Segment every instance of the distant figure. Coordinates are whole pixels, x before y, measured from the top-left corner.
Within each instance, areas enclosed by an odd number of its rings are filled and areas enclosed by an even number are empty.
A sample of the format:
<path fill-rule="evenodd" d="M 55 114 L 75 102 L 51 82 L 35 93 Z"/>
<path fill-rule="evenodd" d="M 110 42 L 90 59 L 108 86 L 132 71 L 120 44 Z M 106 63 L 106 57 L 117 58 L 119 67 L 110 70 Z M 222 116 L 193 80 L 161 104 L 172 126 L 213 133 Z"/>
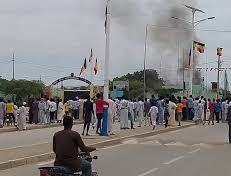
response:
<path fill-rule="evenodd" d="M 184 106 L 180 99 L 179 98 L 177 105 L 176 104 L 177 108 L 177 111 L 176 109 L 177 115 L 177 119 L 179 124 L 177 125 L 180 126 L 181 126 L 181 122 L 183 115 L 182 116 L 183 112 L 183 106 Z"/>
<path fill-rule="evenodd" d="M 72 107 L 73 115 L 74 119 L 79 119 L 80 105 L 80 101 L 78 97 L 76 97 L 76 98 L 72 103 Z"/>
<path fill-rule="evenodd" d="M 229 125 L 229 143 L 231 144 L 231 102 L 229 103 L 228 112 L 227 112 L 227 121 L 228 121 L 228 125 Z M 230 100 L 231 101 L 231 100 Z"/>
<path fill-rule="evenodd" d="M 182 120 L 188 120 L 187 113 L 187 99 L 184 95 L 182 101 L 183 106 L 182 115 L 182 117 L 183 115 Z"/>
<path fill-rule="evenodd" d="M 113 124 L 116 114 L 116 104 L 113 100 L 109 99 L 108 100 L 109 105 L 108 112 L 108 132 L 110 135 L 114 135 L 113 130 Z"/>
<path fill-rule="evenodd" d="M 214 125 L 214 103 L 210 100 L 212 99 L 208 99 L 208 106 L 210 113 L 209 122 L 208 120 L 208 124 L 209 126 L 211 121 L 212 121 L 212 125 Z"/>
<path fill-rule="evenodd" d="M 166 98 L 164 102 L 165 106 L 164 116 L 165 124 L 165 128 L 169 127 L 168 126 L 168 122 L 170 117 L 169 104 L 169 99 Z"/>
<path fill-rule="evenodd" d="M 194 105 L 193 104 L 194 116 L 193 121 L 196 122 L 201 118 L 200 109 L 199 98 L 195 98 Z"/>
<path fill-rule="evenodd" d="M 64 106 L 62 100 L 63 99 L 60 99 L 58 104 L 57 117 L 57 122 L 62 123 L 63 118 L 65 113 L 64 110 Z"/>
<path fill-rule="evenodd" d="M 64 111 L 66 116 L 70 115 L 69 114 L 69 102 L 67 102 L 69 101 L 65 102 L 64 107 Z"/>
<path fill-rule="evenodd" d="M 163 124 L 164 122 L 164 108 L 165 110 L 164 103 L 164 98 L 161 96 L 160 95 L 158 102 L 158 120 L 159 124 Z"/>
<path fill-rule="evenodd" d="M 149 102 L 147 98 L 145 98 L 144 105 L 144 116 L 145 126 L 148 126 L 146 125 L 150 126 L 150 121 L 149 118 L 150 120 L 149 115 L 149 111 L 151 107 Z"/>
<path fill-rule="evenodd" d="M 53 98 L 51 98 L 50 101 L 50 117 L 51 123 L 55 123 L 55 113 L 57 109 L 57 106 Z"/>
<path fill-rule="evenodd" d="M 129 106 L 128 111 L 128 117 L 131 123 L 131 129 L 134 129 L 134 102 L 131 100 L 130 99 L 129 104 L 128 108 Z"/>
<path fill-rule="evenodd" d="M 123 129 L 127 129 L 129 128 L 128 121 L 128 114 L 129 102 L 123 97 L 120 103 L 120 128 Z"/>
<path fill-rule="evenodd" d="M 154 95 L 152 95 L 150 101 L 150 106 L 156 106 L 157 108 L 157 101 Z"/>
<path fill-rule="evenodd" d="M 139 124 L 138 128 L 139 127 L 141 127 L 143 119 L 144 119 L 144 103 L 142 102 L 142 98 L 140 98 L 138 99 L 137 108 L 137 117 Z"/>
<path fill-rule="evenodd" d="M 49 98 L 46 98 L 46 123 L 49 124 L 50 124 L 51 120 L 50 119 L 50 102 Z"/>
<path fill-rule="evenodd" d="M 37 97 L 36 100 L 33 102 L 32 107 L 33 119 L 33 123 L 36 124 L 40 121 L 38 119 L 39 105 L 38 107 L 39 103 L 39 99 Z"/>
<path fill-rule="evenodd" d="M 17 123 L 18 117 L 18 107 L 15 102 L 14 105 L 13 114 L 15 123 Z"/>
<path fill-rule="evenodd" d="M 13 118 L 14 126 L 15 124 L 15 118 L 13 114 L 14 108 L 14 103 L 10 100 L 9 99 L 7 104 L 6 102 L 6 113 L 12 120 Z"/>
<path fill-rule="evenodd" d="M 0 98 L 0 128 L 3 128 L 4 124 L 3 124 L 5 113 L 5 108 L 6 106 L 3 100 L 3 98 Z"/>
<path fill-rule="evenodd" d="M 26 104 L 26 101 L 25 103 L 24 101 L 23 106 L 20 107 L 18 113 L 18 119 L 17 126 L 18 130 L 26 130 L 26 116 L 28 112 L 27 111 L 26 106 L 25 108 Z"/>
<path fill-rule="evenodd" d="M 176 124 L 175 115 L 176 107 L 177 107 L 175 103 L 170 101 L 169 100 L 169 105 L 168 103 L 169 109 L 169 113 L 170 115 L 168 123 L 170 126 L 174 126 Z"/>
<path fill-rule="evenodd" d="M 89 133 L 90 124 L 91 124 L 92 115 L 94 115 L 93 104 L 90 100 L 90 95 L 89 97 L 88 95 L 87 100 L 84 104 L 83 109 L 83 113 L 84 125 L 82 135 L 84 135 L 86 127 L 87 127 L 87 132 L 86 134 L 88 137 Z"/>
<path fill-rule="evenodd" d="M 192 95 L 191 94 L 187 101 L 188 112 L 188 116 L 189 120 L 193 120 L 193 116 L 194 116 L 193 110 L 194 104 Z"/>
<path fill-rule="evenodd" d="M 220 119 L 221 108 L 221 104 L 219 99 L 217 99 L 215 105 L 215 113 L 216 119 L 216 123 L 219 123 Z"/>
<path fill-rule="evenodd" d="M 39 105 L 39 114 L 38 112 L 39 116 L 38 114 L 39 123 L 44 124 L 46 123 L 46 103 L 44 98 L 42 98 L 41 101 L 40 100 L 38 107 Z"/>
<path fill-rule="evenodd" d="M 108 103 L 103 100 L 102 101 L 102 97 L 101 94 L 97 94 L 96 97 L 97 99 L 95 100 L 96 108 L 97 124 L 96 134 L 100 134 L 101 132 L 101 126 L 103 114 L 103 111 L 104 105 L 108 105 Z M 99 131 L 100 129 L 100 133 Z"/>
<path fill-rule="evenodd" d="M 152 106 L 149 111 L 149 116 L 151 117 L 151 121 L 153 128 L 153 130 L 155 130 L 156 124 L 158 113 L 158 108 L 156 106 Z"/>

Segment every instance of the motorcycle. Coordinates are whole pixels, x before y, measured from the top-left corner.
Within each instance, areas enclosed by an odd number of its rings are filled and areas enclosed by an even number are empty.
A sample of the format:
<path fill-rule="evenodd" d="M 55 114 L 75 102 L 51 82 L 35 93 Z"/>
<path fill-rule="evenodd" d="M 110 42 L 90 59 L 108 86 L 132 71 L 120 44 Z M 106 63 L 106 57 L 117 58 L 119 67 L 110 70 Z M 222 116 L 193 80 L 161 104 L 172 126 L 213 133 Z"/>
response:
<path fill-rule="evenodd" d="M 57 166 L 53 167 L 43 167 L 39 168 L 40 172 L 40 176 L 83 176 L 81 172 L 81 171 L 75 173 L 71 170 L 67 168 L 60 166 Z M 86 160 L 90 162 L 92 162 L 92 160 L 96 160 L 99 158 L 96 156 L 92 157 L 90 154 L 83 152 L 81 153 L 79 153 L 78 158 L 80 158 Z M 92 172 L 92 176 L 98 176 L 98 173 L 96 172 Z"/>

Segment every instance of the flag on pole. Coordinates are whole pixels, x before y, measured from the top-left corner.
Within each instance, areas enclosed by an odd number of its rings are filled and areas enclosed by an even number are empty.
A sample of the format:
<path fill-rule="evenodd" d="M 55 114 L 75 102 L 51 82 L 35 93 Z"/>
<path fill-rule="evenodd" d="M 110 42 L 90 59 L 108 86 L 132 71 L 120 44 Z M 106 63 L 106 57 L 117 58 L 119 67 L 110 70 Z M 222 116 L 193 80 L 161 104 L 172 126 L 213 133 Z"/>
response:
<path fill-rule="evenodd" d="M 217 56 L 222 56 L 222 52 L 223 48 L 217 48 Z"/>
<path fill-rule="evenodd" d="M 105 31 L 105 35 L 107 31 L 107 27 L 108 15 L 108 7 L 106 5 L 105 16 L 105 25 L 104 23 Z"/>
<path fill-rule="evenodd" d="M 191 63 L 191 57 L 192 53 L 190 48 L 189 57 L 189 63 L 188 63 L 190 67 Z"/>
<path fill-rule="evenodd" d="M 90 57 L 89 58 L 89 59 L 90 64 L 93 58 L 93 51 L 91 47 Z"/>
<path fill-rule="evenodd" d="M 205 44 L 194 41 L 194 50 L 198 51 L 200 53 L 204 53 L 205 51 Z"/>
<path fill-rule="evenodd" d="M 95 76 L 98 72 L 98 63 L 96 62 L 98 62 L 96 57 L 96 60 L 94 68 Z"/>
<path fill-rule="evenodd" d="M 83 66 L 81 68 L 79 76 L 82 75 L 87 68 L 87 62 L 86 58 L 85 58 Z"/>

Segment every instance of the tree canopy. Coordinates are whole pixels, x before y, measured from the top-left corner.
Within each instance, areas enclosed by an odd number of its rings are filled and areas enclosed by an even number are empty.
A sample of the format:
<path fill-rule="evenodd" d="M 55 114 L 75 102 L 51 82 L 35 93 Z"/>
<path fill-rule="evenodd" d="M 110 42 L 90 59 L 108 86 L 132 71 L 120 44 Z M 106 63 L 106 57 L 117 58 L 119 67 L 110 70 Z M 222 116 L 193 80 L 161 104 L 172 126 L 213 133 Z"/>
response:
<path fill-rule="evenodd" d="M 21 98 L 29 96 L 40 96 L 42 92 L 44 87 L 45 87 L 44 84 L 39 81 L 35 81 L 21 80 L 13 80 L 9 81 L 4 79 L 1 79 L 0 82 L 0 91 L 7 95 L 9 94 L 13 94 L 17 96 L 18 99 Z"/>
<path fill-rule="evenodd" d="M 122 81 L 129 80 L 129 84 L 130 90 L 129 95 L 130 93 L 130 97 L 135 97 L 142 96 L 143 94 L 143 89 L 144 75 L 144 71 L 137 71 L 132 74 L 128 73 L 128 74 L 121 77 L 117 77 L 112 80 L 115 81 Z M 164 82 L 159 76 L 156 70 L 148 69 L 150 70 L 146 70 L 146 91 L 149 92 L 154 92 L 157 90 L 161 89 L 164 84 Z M 124 93 L 128 96 L 128 92 Z"/>

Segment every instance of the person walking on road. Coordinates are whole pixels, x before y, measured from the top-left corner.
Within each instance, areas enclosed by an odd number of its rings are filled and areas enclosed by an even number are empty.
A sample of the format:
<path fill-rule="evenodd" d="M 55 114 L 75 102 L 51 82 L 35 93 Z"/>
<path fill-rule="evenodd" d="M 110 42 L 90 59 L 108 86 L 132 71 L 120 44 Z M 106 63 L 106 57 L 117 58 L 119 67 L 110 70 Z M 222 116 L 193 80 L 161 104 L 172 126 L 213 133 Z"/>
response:
<path fill-rule="evenodd" d="M 128 120 L 128 114 L 129 102 L 123 97 L 120 104 L 121 108 L 120 106 L 120 128 L 123 129 L 129 129 Z"/>
<path fill-rule="evenodd" d="M 149 116 L 151 117 L 151 121 L 153 128 L 154 131 L 155 129 L 158 115 L 158 107 L 154 106 L 152 106 L 149 111 Z"/>
<path fill-rule="evenodd" d="M 158 102 L 157 101 L 158 105 L 157 108 L 158 106 L 158 123 L 160 124 L 164 124 L 164 109 L 165 111 L 164 102 L 164 97 L 160 96 Z"/>
<path fill-rule="evenodd" d="M 51 98 L 50 101 L 50 117 L 51 123 L 55 123 L 55 114 L 57 110 L 57 106 L 53 98 Z"/>
<path fill-rule="evenodd" d="M 131 129 L 134 129 L 134 104 L 132 100 L 129 101 L 128 112 L 128 116 L 131 123 Z"/>
<path fill-rule="evenodd" d="M 227 115 L 227 119 L 229 127 L 229 142 L 231 145 L 231 103 L 229 103 L 229 105 Z M 231 100 L 230 99 L 230 101 L 231 101 Z"/>
<path fill-rule="evenodd" d="M 102 98 L 101 94 L 97 94 L 96 97 L 97 99 L 95 100 L 96 108 L 97 124 L 96 134 L 100 134 L 101 132 L 101 123 L 103 115 L 103 111 L 104 105 L 109 105 L 106 101 L 102 100 Z M 99 131 L 100 129 L 100 133 Z"/>
<path fill-rule="evenodd" d="M 42 98 L 41 101 L 40 100 L 38 107 L 39 105 L 39 114 L 38 112 L 39 116 L 38 114 L 39 123 L 41 124 L 45 124 L 46 122 L 46 103 L 44 98 Z"/>
<path fill-rule="evenodd" d="M 40 121 L 38 119 L 39 107 L 39 100 L 40 99 L 36 98 L 32 105 L 33 120 L 33 123 L 36 124 Z"/>
<path fill-rule="evenodd" d="M 184 105 L 183 104 L 181 100 L 182 99 L 179 99 L 177 105 L 176 104 L 177 108 L 177 111 L 176 109 L 178 124 L 179 122 L 178 126 L 181 126 L 181 122 L 183 115 L 182 114 Z"/>
<path fill-rule="evenodd" d="M 182 120 L 188 120 L 187 113 L 187 99 L 184 95 L 182 101 L 183 106 L 182 115 L 182 117 L 183 115 Z"/>
<path fill-rule="evenodd" d="M 171 101 L 170 100 L 168 105 L 169 107 L 169 113 L 170 115 L 168 123 L 170 126 L 174 126 L 176 124 L 175 115 L 176 107 L 177 107 L 175 103 Z"/>
<path fill-rule="evenodd" d="M 141 127 L 143 119 L 144 119 L 144 103 L 142 102 L 142 98 L 140 98 L 138 99 L 137 108 L 137 116 L 138 114 L 137 118 L 139 123 L 139 126 L 137 127 Z"/>
<path fill-rule="evenodd" d="M 84 125 L 82 135 L 86 134 L 85 133 L 85 130 L 87 126 L 87 131 L 86 136 L 89 136 L 89 130 L 91 122 L 92 116 L 92 115 L 94 116 L 93 104 L 90 100 L 90 96 L 87 96 L 87 100 L 88 101 L 84 102 L 83 109 L 83 113 Z"/>
<path fill-rule="evenodd" d="M 26 117 L 28 112 L 25 106 L 26 106 L 26 102 L 23 102 L 23 105 L 19 108 L 18 115 L 18 119 L 17 126 L 18 130 L 26 130 Z"/>
<path fill-rule="evenodd" d="M 221 108 L 221 104 L 219 99 L 217 99 L 215 105 L 215 113 L 216 119 L 216 123 L 219 123 L 220 119 Z"/>
<path fill-rule="evenodd" d="M 151 107 L 149 102 L 147 98 L 145 98 L 144 105 L 144 125 L 147 126 L 147 125 L 150 126 L 150 121 L 149 118 L 150 120 L 149 115 L 149 111 Z"/>
<path fill-rule="evenodd" d="M 3 123 L 5 115 L 5 108 L 6 106 L 3 100 L 3 98 L 0 98 L 0 128 L 3 128 L 4 124 Z"/>
<path fill-rule="evenodd" d="M 6 113 L 11 120 L 13 119 L 13 122 L 15 126 L 15 118 L 13 114 L 14 108 L 14 103 L 10 100 L 9 99 L 7 104 L 6 102 Z M 5 121 L 4 119 L 4 121 L 3 124 Z"/>
<path fill-rule="evenodd" d="M 169 99 L 165 99 L 164 103 L 165 107 L 164 116 L 165 124 L 165 128 L 169 127 L 168 126 L 168 122 L 170 117 L 169 106 Z"/>
<path fill-rule="evenodd" d="M 188 116 L 189 120 L 193 120 L 194 116 L 193 118 L 194 115 L 193 110 L 194 104 L 192 95 L 191 94 L 187 101 L 188 112 Z"/>
<path fill-rule="evenodd" d="M 113 125 L 116 114 L 116 104 L 113 100 L 109 99 L 108 100 L 109 105 L 108 112 L 108 132 L 110 135 L 114 135 L 113 130 Z"/>
<path fill-rule="evenodd" d="M 210 100 L 212 99 L 208 99 L 208 107 L 210 114 L 208 124 L 209 126 L 211 121 L 212 121 L 212 125 L 214 125 L 214 103 Z"/>
<path fill-rule="evenodd" d="M 63 118 L 65 113 L 64 112 L 64 106 L 62 100 L 63 99 L 59 99 L 58 107 L 57 114 L 57 121 L 58 123 L 62 123 Z"/>
<path fill-rule="evenodd" d="M 79 97 L 75 97 L 77 98 L 72 102 L 72 107 L 74 120 L 75 118 L 76 120 L 79 119 L 80 106 L 80 102 Z"/>

